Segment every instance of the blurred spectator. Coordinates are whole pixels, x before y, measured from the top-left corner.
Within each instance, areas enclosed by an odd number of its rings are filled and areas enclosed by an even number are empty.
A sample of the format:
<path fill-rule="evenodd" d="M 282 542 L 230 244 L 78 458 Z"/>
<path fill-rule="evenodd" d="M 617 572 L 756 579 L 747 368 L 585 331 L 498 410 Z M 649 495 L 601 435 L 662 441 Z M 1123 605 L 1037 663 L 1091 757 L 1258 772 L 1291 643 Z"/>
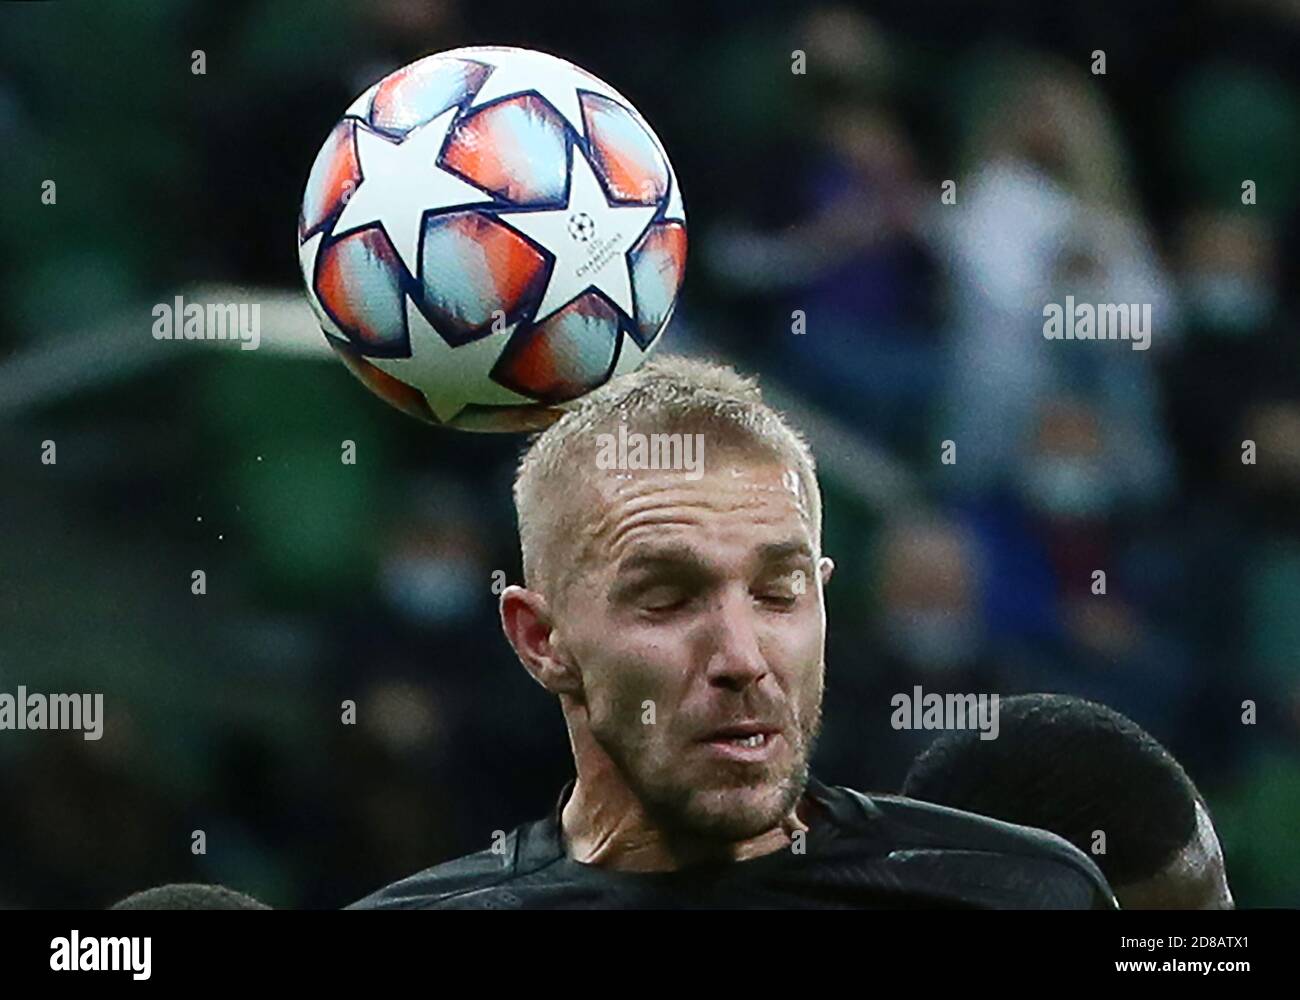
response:
<path fill-rule="evenodd" d="M 1054 393 L 1071 392 L 1088 399 L 1105 412 L 1118 494 L 1129 502 L 1150 503 L 1168 490 L 1172 471 L 1158 421 L 1158 389 L 1148 353 L 1123 342 L 1066 342 L 1045 339 L 1043 307 L 1072 295 L 1077 303 L 1137 303 L 1151 307 L 1153 351 L 1164 350 L 1173 333 L 1171 291 L 1137 213 L 1113 123 L 1098 94 L 1079 70 L 1040 60 L 1022 60 L 990 69 L 1000 90 L 975 127 L 968 175 L 958 183 L 957 204 L 946 211 L 944 228 L 953 285 L 952 340 L 945 366 L 944 437 L 959 443 L 959 458 L 946 480 L 967 491 L 996 487 L 1005 479 L 1042 401 Z"/>
<path fill-rule="evenodd" d="M 781 179 L 780 198 L 799 208 L 797 216 L 778 231 L 756 229 L 751 220 L 723 219 L 703 247 L 706 264 L 741 293 L 772 298 L 777 321 L 764 331 L 765 356 L 798 388 L 867 433 L 901 450 L 915 449 L 921 425 L 916 418 L 937 378 L 936 291 L 938 278 L 931 250 L 921 232 L 925 206 L 932 194 L 921 177 L 919 158 L 896 105 L 897 71 L 889 39 L 865 16 L 841 4 L 814 8 L 801 27 L 807 77 L 794 76 L 803 99 L 797 113 L 807 128 L 800 137 L 795 171 Z"/>
<path fill-rule="evenodd" d="M 867 593 L 841 595 L 839 614 L 832 613 L 828 642 L 828 666 L 824 732 L 815 764 L 823 778 L 855 786 L 882 789 L 896 787 L 912 758 L 927 745 L 934 733 L 893 729 L 891 700 L 897 694 L 911 695 L 918 684 L 925 693 L 997 692 L 997 676 L 989 654 L 979 604 L 980 566 L 972 537 L 953 522 L 941 516 L 909 515 L 886 525 L 876 543 L 871 584 Z"/>

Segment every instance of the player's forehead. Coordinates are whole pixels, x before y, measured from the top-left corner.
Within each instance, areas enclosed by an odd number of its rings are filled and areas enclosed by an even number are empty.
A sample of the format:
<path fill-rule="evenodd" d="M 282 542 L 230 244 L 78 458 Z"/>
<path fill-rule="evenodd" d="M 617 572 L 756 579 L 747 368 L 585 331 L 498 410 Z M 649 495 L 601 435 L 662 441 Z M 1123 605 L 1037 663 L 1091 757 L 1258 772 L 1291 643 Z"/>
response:
<path fill-rule="evenodd" d="M 1231 895 L 1227 885 L 1222 846 L 1207 810 L 1199 800 L 1196 806 L 1197 825 L 1194 836 L 1182 853 L 1181 867 L 1189 883 L 1197 888 L 1198 905 L 1203 907 L 1222 908 L 1232 905 Z"/>
<path fill-rule="evenodd" d="M 591 479 L 592 506 L 585 529 L 584 548 L 592 568 L 628 569 L 654 562 L 741 563 L 815 557 L 816 543 L 806 490 L 794 464 L 775 456 L 734 455 L 710 463 L 697 478 L 671 471 L 603 471 Z"/>
<path fill-rule="evenodd" d="M 1143 907 L 1156 905 L 1187 909 L 1226 908 L 1233 904 L 1226 881 L 1222 849 L 1208 813 L 1198 801 L 1196 808 L 1196 829 L 1189 841 L 1160 872 L 1148 879 L 1124 888 L 1131 905 Z"/>
<path fill-rule="evenodd" d="M 1185 877 L 1202 877 L 1208 872 L 1222 865 L 1222 849 L 1212 822 L 1207 811 L 1199 801 L 1195 805 L 1196 815 L 1196 825 L 1193 835 L 1171 864 L 1170 868 Z"/>

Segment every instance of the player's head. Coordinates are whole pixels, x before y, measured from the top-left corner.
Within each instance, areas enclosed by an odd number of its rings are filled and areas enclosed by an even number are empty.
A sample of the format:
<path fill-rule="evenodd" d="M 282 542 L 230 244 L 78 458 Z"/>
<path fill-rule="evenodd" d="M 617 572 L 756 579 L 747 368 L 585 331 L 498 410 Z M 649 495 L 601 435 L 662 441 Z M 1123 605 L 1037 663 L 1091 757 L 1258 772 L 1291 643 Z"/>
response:
<path fill-rule="evenodd" d="M 1233 904 L 1226 880 L 1222 850 L 1202 797 L 1177 761 L 1148 733 L 1124 715 L 1099 704 L 1064 695 L 1036 694 L 1009 698 L 1001 701 L 999 738 L 986 742 L 973 732 L 952 732 L 938 738 L 913 764 L 902 787 L 904 795 L 1054 832 L 1089 854 L 1109 880 L 1122 907 L 1189 909 L 1230 908 Z"/>
<path fill-rule="evenodd" d="M 220 885 L 192 884 L 170 884 L 136 892 L 111 905 L 110 910 L 270 910 L 269 906 L 247 895 Z"/>
<path fill-rule="evenodd" d="M 503 629 L 529 672 L 563 703 L 580 780 L 616 781 L 661 828 L 698 838 L 737 842 L 772 829 L 788 814 L 803 791 L 820 718 L 825 627 L 823 588 L 833 567 L 820 548 L 820 499 L 812 456 L 804 440 L 764 403 L 756 386 L 728 368 L 679 358 L 661 358 L 592 392 L 537 438 L 520 463 L 515 489 L 526 583 L 501 595 Z M 746 748 L 730 738 L 758 731 L 760 746 Z"/>

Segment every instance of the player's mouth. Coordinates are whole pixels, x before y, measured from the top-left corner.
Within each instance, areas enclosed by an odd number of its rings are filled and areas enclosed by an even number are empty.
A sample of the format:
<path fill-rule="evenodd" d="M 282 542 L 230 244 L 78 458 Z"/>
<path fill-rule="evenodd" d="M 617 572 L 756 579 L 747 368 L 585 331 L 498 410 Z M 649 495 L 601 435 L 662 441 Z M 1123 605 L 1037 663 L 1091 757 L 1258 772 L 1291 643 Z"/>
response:
<path fill-rule="evenodd" d="M 782 734 L 779 728 L 759 723 L 744 723 L 720 728 L 706 735 L 701 741 L 711 752 L 727 759 L 745 762 L 761 762 L 773 757 Z"/>

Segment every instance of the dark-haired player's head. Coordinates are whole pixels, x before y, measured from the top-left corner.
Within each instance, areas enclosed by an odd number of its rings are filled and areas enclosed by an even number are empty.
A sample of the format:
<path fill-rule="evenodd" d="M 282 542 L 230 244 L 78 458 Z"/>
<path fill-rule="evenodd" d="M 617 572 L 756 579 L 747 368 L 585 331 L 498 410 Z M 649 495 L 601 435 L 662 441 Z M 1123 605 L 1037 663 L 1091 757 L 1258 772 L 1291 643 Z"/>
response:
<path fill-rule="evenodd" d="M 270 910 L 270 907 L 250 896 L 222 886 L 205 884 L 170 884 L 139 891 L 113 904 L 110 910 Z"/>
<path fill-rule="evenodd" d="M 975 732 L 952 732 L 939 737 L 913 764 L 903 784 L 903 795 L 1054 832 L 1089 854 L 1105 874 L 1123 908 L 1229 909 L 1233 904 L 1226 878 L 1221 847 L 1202 797 L 1176 759 L 1147 732 L 1125 716 L 1102 705 L 1065 695 L 1035 694 L 1003 699 L 1000 708 L 1000 733 L 996 740 L 980 740 Z"/>
<path fill-rule="evenodd" d="M 644 826 L 684 845 L 735 845 L 781 831 L 804 790 L 822 702 L 825 628 L 823 589 L 833 567 L 820 548 L 820 500 L 812 457 L 804 440 L 763 402 L 755 385 L 728 368 L 677 358 L 659 358 L 589 394 L 533 443 L 521 463 L 515 486 L 525 581 L 501 595 L 502 628 L 530 674 L 562 702 L 581 788 L 598 793 L 601 810 L 634 834 Z"/>

